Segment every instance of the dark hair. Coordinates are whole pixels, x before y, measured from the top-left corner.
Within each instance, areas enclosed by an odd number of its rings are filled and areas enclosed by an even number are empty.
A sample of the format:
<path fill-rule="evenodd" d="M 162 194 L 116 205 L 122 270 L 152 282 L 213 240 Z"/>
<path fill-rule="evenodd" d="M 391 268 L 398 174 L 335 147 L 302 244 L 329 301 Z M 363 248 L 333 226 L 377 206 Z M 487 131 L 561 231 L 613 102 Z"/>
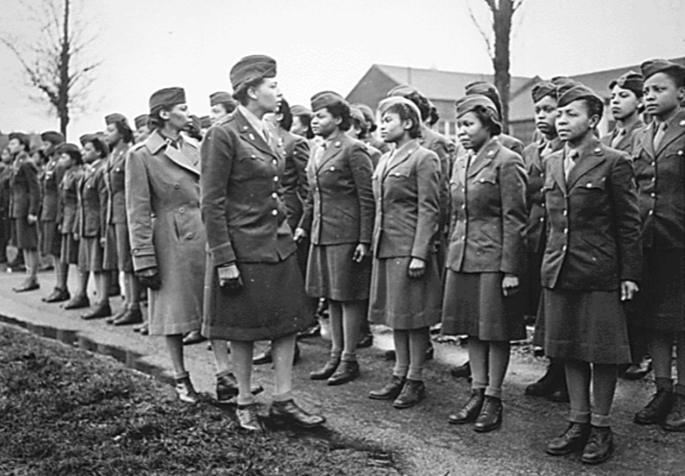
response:
<path fill-rule="evenodd" d="M 405 121 L 409 120 L 412 121 L 412 126 L 407 132 L 412 139 L 421 137 L 421 125 L 420 118 L 416 118 L 414 112 L 413 115 L 410 106 L 399 103 L 395 103 L 387 107 L 383 112 L 383 114 L 394 113 L 398 115 L 401 121 Z"/>
<path fill-rule="evenodd" d="M 233 98 L 240 104 L 244 106 L 248 104 L 249 100 L 248 91 L 251 88 L 256 88 L 264 82 L 264 78 L 258 78 L 252 81 L 244 83 L 240 88 L 233 93 Z"/>
<path fill-rule="evenodd" d="M 313 139 L 314 135 L 311 129 L 311 120 L 312 116 L 309 114 L 300 114 L 291 117 L 297 117 L 305 128 L 306 130 L 305 137 L 308 139 Z"/>
<path fill-rule="evenodd" d="M 285 99 L 281 99 L 281 101 L 277 113 L 282 116 L 279 122 L 280 127 L 287 131 L 289 131 L 292 125 L 293 120 L 293 116 L 288 103 Z"/>
<path fill-rule="evenodd" d="M 123 119 L 112 122 L 121 136 L 124 143 L 132 143 L 134 138 L 133 136 L 133 132 L 128 123 L 126 119 Z"/>
<path fill-rule="evenodd" d="M 431 111 L 431 105 L 428 99 L 417 92 L 413 92 L 405 96 L 405 98 L 412 101 L 418 108 L 420 112 L 421 116 L 421 121 L 425 121 L 429 119 Z"/>
<path fill-rule="evenodd" d="M 497 113 L 493 111 L 482 106 L 478 105 L 472 111 L 483 125 L 483 126 L 487 128 L 492 136 L 497 136 L 501 134 L 502 130 Z"/>
<path fill-rule="evenodd" d="M 75 161 L 77 165 L 83 165 L 83 157 L 81 151 L 77 149 L 68 149 L 70 150 L 65 150 L 60 152 L 69 155 L 71 159 Z"/>
<path fill-rule="evenodd" d="M 349 130 L 352 121 L 350 108 L 348 104 L 340 101 L 341 102 L 336 102 L 326 107 L 327 111 L 335 118 L 340 118 L 341 120 L 339 127 L 340 130 L 345 131 Z"/>
<path fill-rule="evenodd" d="M 603 114 L 604 109 L 604 105 L 601 99 L 597 97 L 594 97 L 585 97 L 581 99 L 584 103 L 586 107 L 589 117 L 596 115 L 601 119 Z"/>
<path fill-rule="evenodd" d="M 358 117 L 352 116 L 351 119 L 351 124 L 350 128 L 354 127 L 359 130 L 358 139 L 361 140 L 367 138 L 369 131 L 369 126 L 365 121 L 363 122 L 360 121 Z"/>
<path fill-rule="evenodd" d="M 223 107 L 227 114 L 229 114 L 235 110 L 236 108 L 236 103 L 232 101 L 220 101 L 222 102 L 217 102 L 216 105 L 220 105 Z"/>
<path fill-rule="evenodd" d="M 109 148 L 105 141 L 98 137 L 94 137 L 91 139 L 86 141 L 85 143 L 91 143 L 94 148 L 101 158 L 106 158 L 109 154 Z"/>
<path fill-rule="evenodd" d="M 31 148 L 31 145 L 30 138 L 28 135 L 17 133 L 18 134 L 13 133 L 9 135 L 9 139 L 10 141 L 14 139 L 18 140 L 24 149 L 25 152 L 29 152 Z"/>
<path fill-rule="evenodd" d="M 170 106 L 161 106 L 152 110 L 149 115 L 148 121 L 148 125 L 151 131 L 159 129 L 164 126 L 165 120 L 161 118 L 160 113 L 163 111 L 169 112 L 172 107 Z"/>
<path fill-rule="evenodd" d="M 660 71 L 670 78 L 674 83 L 677 88 L 685 87 L 685 70 L 678 68 L 670 68 Z"/>
<path fill-rule="evenodd" d="M 440 117 L 438 113 L 437 108 L 433 105 L 431 105 L 430 110 L 428 122 L 431 127 L 437 123 L 439 121 Z"/>

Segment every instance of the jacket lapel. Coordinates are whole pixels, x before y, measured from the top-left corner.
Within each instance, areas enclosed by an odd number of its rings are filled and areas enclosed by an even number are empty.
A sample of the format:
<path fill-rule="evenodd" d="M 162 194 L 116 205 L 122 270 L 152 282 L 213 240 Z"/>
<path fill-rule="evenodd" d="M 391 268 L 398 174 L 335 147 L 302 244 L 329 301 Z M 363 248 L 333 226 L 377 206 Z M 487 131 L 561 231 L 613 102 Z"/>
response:
<path fill-rule="evenodd" d="M 475 158 L 471 162 L 468 167 L 467 174 L 467 178 L 471 178 L 475 176 L 491 162 L 501 147 L 499 141 L 495 138 L 491 138 L 480 150 Z"/>
<path fill-rule="evenodd" d="M 677 114 L 670 122 L 664 136 L 659 145 L 659 149 L 655 151 L 655 156 L 660 153 L 671 143 L 680 137 L 685 133 L 685 110 L 681 109 Z"/>
<path fill-rule="evenodd" d="M 642 147 L 648 154 L 652 158 L 656 156 L 653 145 L 654 127 L 655 123 L 653 122 L 648 125 L 648 126 L 644 128 L 642 132 L 641 143 Z"/>
<path fill-rule="evenodd" d="M 565 157 L 565 152 L 563 152 L 558 155 L 558 160 L 550 160 L 550 174 L 554 180 L 558 184 L 562 191 L 563 191 L 565 195 L 567 191 L 566 180 L 564 175 L 563 164 Z"/>
<path fill-rule="evenodd" d="M 190 150 L 194 150 L 192 146 L 183 142 L 181 146 L 182 151 L 169 145 L 163 137 L 156 131 L 151 134 L 145 142 L 145 146 L 147 147 L 151 154 L 156 155 L 164 148 L 164 155 L 177 165 L 195 174 L 199 175 L 198 162 L 195 158 L 190 158 L 183 152 L 186 151 L 191 155 Z"/>
<path fill-rule="evenodd" d="M 330 139 L 321 159 L 315 166 L 317 172 L 321 170 L 326 164 L 339 154 L 342 150 L 343 141 L 345 138 L 344 133 L 340 132 Z"/>
<path fill-rule="evenodd" d="M 569 174 L 567 184 L 569 190 L 573 188 L 574 184 L 584 175 L 604 162 L 603 151 L 598 140 L 593 140 L 579 151 L 580 160 L 578 158 L 578 163 L 572 168 Z"/>
<path fill-rule="evenodd" d="M 385 178 L 390 172 L 392 170 L 399 166 L 409 158 L 413 152 L 417 150 L 419 146 L 418 140 L 412 140 L 403 147 L 392 156 L 386 162 L 386 167 L 381 178 Z"/>
<path fill-rule="evenodd" d="M 260 133 L 256 131 L 242 113 L 237 109 L 234 114 L 235 114 L 236 122 L 242 138 L 248 142 L 253 146 L 263 152 L 273 156 L 277 156 L 277 153 L 266 142 Z"/>

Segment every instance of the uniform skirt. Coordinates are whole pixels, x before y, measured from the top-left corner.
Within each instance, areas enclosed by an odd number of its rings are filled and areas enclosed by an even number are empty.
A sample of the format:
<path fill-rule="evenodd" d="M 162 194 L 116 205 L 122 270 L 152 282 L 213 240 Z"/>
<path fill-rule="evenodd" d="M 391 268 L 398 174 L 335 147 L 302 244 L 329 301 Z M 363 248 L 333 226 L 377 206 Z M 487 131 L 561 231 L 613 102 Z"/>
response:
<path fill-rule="evenodd" d="M 61 256 L 61 237 L 56 220 L 40 221 L 40 250 L 42 255 L 46 256 L 50 255 L 55 256 Z"/>
<path fill-rule="evenodd" d="M 641 291 L 637 294 L 634 306 L 631 310 L 631 321 L 640 327 L 648 329 L 672 333 L 677 332 L 685 332 L 685 250 L 665 250 L 645 249 L 643 261 L 644 278 L 641 284 Z"/>
<path fill-rule="evenodd" d="M 128 227 L 126 223 L 117 223 L 114 225 L 116 237 L 117 260 L 118 270 L 127 273 L 133 273 L 133 267 L 130 240 Z"/>
<path fill-rule="evenodd" d="M 72 233 L 67 233 L 65 234 L 61 234 L 61 239 L 60 262 L 67 264 L 78 264 L 79 250 L 79 242 L 75 240 Z"/>
<path fill-rule="evenodd" d="M 591 291 L 557 290 L 543 288 L 539 310 L 544 321 L 544 332 L 537 337 L 543 337 L 545 354 L 552 358 L 571 359 L 600 364 L 625 364 L 631 362 L 631 357 L 625 312 L 620 299 L 620 291 Z"/>
<path fill-rule="evenodd" d="M 103 270 L 118 270 L 118 264 L 117 245 L 115 225 L 107 225 L 105 232 L 105 243 L 103 251 Z"/>
<path fill-rule="evenodd" d="M 309 296 L 316 298 L 325 298 L 336 301 L 354 301 L 368 299 L 371 275 L 371 260 L 365 259 L 361 264 L 352 260 L 357 243 L 335 245 L 311 245 L 307 266 L 306 291 Z"/>
<path fill-rule="evenodd" d="M 29 224 L 26 217 L 12 219 L 13 238 L 13 242 L 19 250 L 38 250 L 38 228 L 36 224 Z"/>
<path fill-rule="evenodd" d="M 446 335 L 466 335 L 487 341 L 503 341 L 520 340 L 526 338 L 525 328 L 523 318 L 523 296 L 520 292 L 512 296 L 504 297 L 501 285 L 504 274 L 499 272 L 481 273 L 460 273 L 447 269 L 442 316 L 442 333 Z"/>
<path fill-rule="evenodd" d="M 79 244 L 79 270 L 83 272 L 102 272 L 103 250 L 100 241 L 99 235 L 95 237 L 81 237 Z"/>
<path fill-rule="evenodd" d="M 276 339 L 294 334 L 311 326 L 314 321 L 312 310 L 304 290 L 304 285 L 295 252 L 283 261 L 276 263 L 238 263 L 243 286 L 238 291 L 229 291 L 219 286 L 218 275 L 211 261 L 207 262 L 205 281 L 205 304 L 202 333 L 206 338 L 251 342 L 262 340 Z"/>
<path fill-rule="evenodd" d="M 369 319 L 372 323 L 385 325 L 395 330 L 405 330 L 425 328 L 440 322 L 441 312 L 442 289 L 436 255 L 432 254 L 427 261 L 424 275 L 419 278 L 409 278 L 408 269 L 412 257 L 400 257 L 380 259 L 374 259 L 371 280 L 370 303 Z"/>

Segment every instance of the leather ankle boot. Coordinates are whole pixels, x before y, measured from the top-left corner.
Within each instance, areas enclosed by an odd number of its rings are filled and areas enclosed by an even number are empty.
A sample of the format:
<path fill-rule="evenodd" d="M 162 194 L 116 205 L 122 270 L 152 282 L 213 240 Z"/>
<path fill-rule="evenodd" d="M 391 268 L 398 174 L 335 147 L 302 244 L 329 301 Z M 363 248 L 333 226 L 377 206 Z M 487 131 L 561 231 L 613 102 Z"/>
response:
<path fill-rule="evenodd" d="M 503 409 L 503 406 L 500 398 L 489 396 L 486 395 L 483 405 L 474 425 L 474 430 L 481 433 L 493 431 L 501 426 Z"/>
<path fill-rule="evenodd" d="M 553 439 L 547 444 L 546 451 L 549 454 L 555 456 L 559 456 L 568 454 L 574 451 L 583 449 L 585 446 L 589 436 L 591 427 L 589 423 L 581 423 L 571 422 L 564 433 L 558 437 Z"/>
<path fill-rule="evenodd" d="M 353 381 L 360 375 L 360 368 L 358 362 L 356 361 L 342 361 L 336 370 L 328 379 L 327 383 L 329 386 L 340 385 Z"/>
<path fill-rule="evenodd" d="M 614 449 L 613 438 L 613 434 L 610 427 L 598 427 L 592 426 L 587 444 L 585 446 L 582 456 L 582 462 L 586 464 L 599 464 L 609 459 L 613 454 Z"/>
<path fill-rule="evenodd" d="M 675 401 L 675 397 L 673 393 L 664 389 L 660 389 L 652 398 L 645 408 L 636 414 L 634 418 L 634 423 L 645 425 L 661 423 L 669 413 Z"/>
<path fill-rule="evenodd" d="M 481 388 L 477 389 L 472 389 L 470 398 L 464 406 L 455 414 L 449 416 L 447 421 L 451 424 L 464 424 L 474 422 L 480 413 L 485 397 L 484 393 L 485 389 Z"/>
<path fill-rule="evenodd" d="M 369 394 L 369 398 L 376 400 L 395 400 L 399 395 L 402 390 L 406 381 L 406 378 L 393 375 L 392 380 L 382 388 L 378 390 L 371 391 Z"/>
<path fill-rule="evenodd" d="M 685 432 L 685 395 L 675 394 L 675 403 L 673 406 L 664 423 L 664 429 L 668 431 L 679 432 Z"/>
<path fill-rule="evenodd" d="M 424 399 L 425 395 L 425 384 L 421 381 L 407 379 L 399 395 L 393 403 L 393 407 L 400 409 L 406 409 L 414 406 Z"/>
<path fill-rule="evenodd" d="M 545 373 L 541 379 L 525 388 L 525 394 L 531 396 L 538 396 L 547 397 L 552 395 L 558 388 L 562 384 L 561 380 L 565 380 L 564 367 L 563 363 L 555 359 L 550 361 L 550 363 Z"/>
<path fill-rule="evenodd" d="M 315 380 L 325 380 L 331 377 L 336 370 L 340 364 L 340 358 L 331 358 L 321 369 L 314 371 L 310 373 L 310 379 Z"/>

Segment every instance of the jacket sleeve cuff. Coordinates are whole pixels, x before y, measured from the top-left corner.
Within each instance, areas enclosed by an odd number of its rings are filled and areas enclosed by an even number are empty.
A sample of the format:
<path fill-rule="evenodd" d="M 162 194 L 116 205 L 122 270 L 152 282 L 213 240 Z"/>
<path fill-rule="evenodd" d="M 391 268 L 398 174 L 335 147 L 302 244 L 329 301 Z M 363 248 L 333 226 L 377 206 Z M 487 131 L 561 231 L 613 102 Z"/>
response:
<path fill-rule="evenodd" d="M 210 249 L 211 256 L 214 267 L 219 267 L 219 266 L 235 262 L 236 261 L 236 257 L 233 249 L 231 243 L 224 243 L 226 244 L 219 245 Z"/>
<path fill-rule="evenodd" d="M 135 250 L 132 250 L 133 256 L 132 258 L 135 271 L 145 270 L 143 269 L 153 268 L 157 267 L 157 263 L 156 258 L 154 254 L 149 255 L 136 255 Z"/>

